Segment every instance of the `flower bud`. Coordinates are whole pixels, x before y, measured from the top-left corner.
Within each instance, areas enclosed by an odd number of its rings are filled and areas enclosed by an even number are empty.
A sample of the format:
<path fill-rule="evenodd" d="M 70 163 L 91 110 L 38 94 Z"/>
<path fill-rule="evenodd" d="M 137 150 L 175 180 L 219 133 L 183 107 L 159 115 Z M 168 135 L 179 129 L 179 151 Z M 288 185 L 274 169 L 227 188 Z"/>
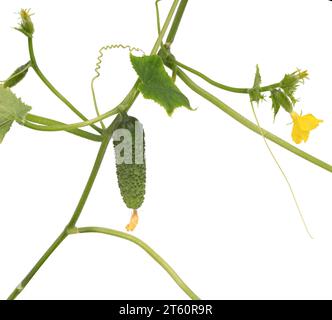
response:
<path fill-rule="evenodd" d="M 30 13 L 30 9 L 21 9 L 20 13 L 21 22 L 19 23 L 19 27 L 15 29 L 21 32 L 27 36 L 30 37 L 32 37 L 34 32 L 34 27 L 33 23 L 31 19 L 32 13 Z"/>

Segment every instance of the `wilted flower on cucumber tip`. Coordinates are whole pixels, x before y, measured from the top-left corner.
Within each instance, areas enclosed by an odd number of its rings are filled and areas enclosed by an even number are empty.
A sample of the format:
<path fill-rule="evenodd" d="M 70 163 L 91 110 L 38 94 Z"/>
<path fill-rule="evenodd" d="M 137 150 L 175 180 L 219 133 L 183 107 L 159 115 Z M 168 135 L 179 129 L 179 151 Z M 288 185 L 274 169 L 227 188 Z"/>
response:
<path fill-rule="evenodd" d="M 131 218 L 129 223 L 126 227 L 126 229 L 129 233 L 129 231 L 134 231 L 134 230 L 136 227 L 138 223 L 139 219 L 138 214 L 136 209 L 134 209 L 132 213 Z"/>

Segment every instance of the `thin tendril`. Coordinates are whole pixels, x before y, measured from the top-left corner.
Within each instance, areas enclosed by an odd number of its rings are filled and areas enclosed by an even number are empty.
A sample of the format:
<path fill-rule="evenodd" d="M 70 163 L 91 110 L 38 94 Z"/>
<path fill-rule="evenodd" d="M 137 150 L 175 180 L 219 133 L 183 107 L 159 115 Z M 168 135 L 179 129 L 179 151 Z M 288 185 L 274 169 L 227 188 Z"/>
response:
<path fill-rule="evenodd" d="M 305 221 L 304 216 L 298 202 L 291 184 L 286 174 L 282 168 L 276 157 L 272 151 L 266 139 L 263 131 L 260 125 L 257 114 L 256 114 L 253 103 L 251 100 L 251 108 L 255 118 L 255 120 L 263 138 L 265 144 L 274 161 L 278 167 L 286 182 L 292 195 L 294 201 L 303 224 L 307 233 L 311 239 L 314 239 L 311 233 L 310 232 L 308 227 Z"/>
<path fill-rule="evenodd" d="M 94 86 L 94 84 L 95 80 L 99 78 L 100 76 L 101 65 L 104 54 L 104 51 L 114 49 L 120 49 L 118 48 L 125 49 L 129 49 L 130 53 L 134 51 L 139 52 L 145 55 L 144 51 L 142 49 L 134 47 L 127 45 L 117 44 L 113 44 L 115 45 L 109 45 L 101 47 L 98 52 L 99 54 L 97 60 L 97 62 L 95 68 L 95 76 L 92 78 L 91 83 L 91 89 L 93 100 L 94 105 L 97 116 L 98 117 L 101 115 L 97 102 Z M 103 120 L 100 121 L 100 122 L 103 129 L 105 130 L 106 128 L 105 123 L 104 125 Z"/>
<path fill-rule="evenodd" d="M 161 0 L 156 0 L 155 4 L 156 10 L 157 26 L 158 34 L 159 36 L 161 31 L 160 16 L 159 8 L 158 4 Z"/>

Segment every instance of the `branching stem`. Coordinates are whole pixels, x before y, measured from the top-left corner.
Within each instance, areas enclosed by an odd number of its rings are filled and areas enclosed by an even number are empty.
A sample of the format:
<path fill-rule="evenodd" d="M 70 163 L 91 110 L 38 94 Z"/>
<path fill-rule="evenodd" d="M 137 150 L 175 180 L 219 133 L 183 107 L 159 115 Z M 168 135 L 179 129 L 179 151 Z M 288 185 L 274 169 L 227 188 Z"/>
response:
<path fill-rule="evenodd" d="M 215 81 L 210 78 L 201 72 L 186 65 L 178 61 L 175 61 L 176 65 L 181 68 L 190 72 L 201 78 L 210 84 L 221 89 L 235 93 L 248 94 L 249 94 L 251 88 L 239 88 L 226 85 L 223 84 Z M 265 92 L 270 91 L 279 87 L 280 87 L 280 82 L 272 84 L 271 84 L 260 88 L 260 92 Z"/>
<path fill-rule="evenodd" d="M 329 164 L 303 151 L 268 131 L 262 128 L 260 129 L 257 125 L 246 118 L 213 95 L 198 85 L 180 69 L 178 69 L 177 72 L 178 77 L 192 90 L 202 97 L 206 100 L 210 102 L 230 116 L 237 121 L 249 129 L 260 135 L 262 131 L 265 137 L 265 138 L 277 144 L 283 148 L 314 164 L 332 173 L 332 165 Z"/>
<path fill-rule="evenodd" d="M 82 233 L 97 233 L 109 235 L 121 238 L 129 241 L 134 243 L 140 247 L 145 251 L 164 269 L 182 290 L 193 300 L 199 300 L 199 298 L 187 285 L 167 262 L 147 244 L 138 238 L 127 233 L 111 229 L 99 227 L 83 227 L 79 228 L 72 229 L 73 234 Z"/>
<path fill-rule="evenodd" d="M 39 116 L 32 114 L 27 114 L 26 116 L 26 120 L 27 120 L 31 123 L 47 126 L 66 125 L 56 120 L 55 120 Z M 69 129 L 68 132 L 80 137 L 93 141 L 100 142 L 102 141 L 102 136 L 91 133 L 80 129 Z"/>
<path fill-rule="evenodd" d="M 43 83 L 49 88 L 52 93 L 56 96 L 71 110 L 79 117 L 84 121 L 88 120 L 78 109 L 74 107 L 74 105 L 65 98 L 50 82 L 45 76 L 40 69 L 38 65 L 35 57 L 33 45 L 33 41 L 32 37 L 28 37 L 28 42 L 29 52 L 31 63 L 31 65 L 34 70 Z M 98 133 L 102 133 L 102 129 L 92 124 L 91 127 L 97 131 Z"/>
<path fill-rule="evenodd" d="M 191 299 L 199 299 L 197 295 L 190 289 L 176 273 L 161 257 L 144 242 L 137 238 L 119 231 L 103 228 L 92 227 L 80 228 L 76 228 L 75 225 L 78 220 L 92 188 L 108 146 L 114 129 L 117 127 L 117 116 L 109 128 L 103 131 L 92 123 L 89 123 L 93 128 L 102 133 L 103 137 L 102 142 L 89 178 L 79 202 L 73 215 L 64 231 L 59 236 L 18 286 L 14 290 L 8 298 L 8 300 L 14 300 L 23 290 L 37 272 L 50 256 L 68 235 L 78 231 L 82 233 L 87 232 L 94 232 L 103 233 L 116 236 L 128 240 L 137 244 L 143 249 L 156 261 L 164 268 L 173 279 L 188 295 Z M 33 67 L 39 76 L 50 89 L 53 93 L 86 122 L 90 122 L 51 85 L 38 68 L 33 54 L 32 39 L 29 38 L 29 47 L 31 58 L 31 62 Z M 169 13 L 152 50 L 151 55 L 156 54 L 160 46 L 180 0 L 174 0 Z M 132 105 L 136 99 L 139 93 L 137 88 L 139 81 L 138 79 L 134 86 L 124 100 L 121 106 L 109 111 L 108 116 L 118 113 L 120 111 L 127 111 Z M 36 116 L 31 115 L 27 120 L 47 125 L 55 122 L 47 118 L 40 119 Z M 66 125 L 63 130 L 78 133 L 77 127 L 71 128 Z M 181 19 L 180 17 L 175 23 L 179 24 Z M 188 2 L 182 0 L 180 4 Z M 181 10 L 181 4 L 179 9 Z"/>

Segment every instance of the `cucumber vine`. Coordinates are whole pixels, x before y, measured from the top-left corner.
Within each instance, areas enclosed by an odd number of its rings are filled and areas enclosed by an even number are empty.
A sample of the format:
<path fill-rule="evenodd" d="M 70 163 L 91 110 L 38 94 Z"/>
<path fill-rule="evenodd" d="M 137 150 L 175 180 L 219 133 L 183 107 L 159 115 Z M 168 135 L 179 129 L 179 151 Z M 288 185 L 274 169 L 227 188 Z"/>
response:
<path fill-rule="evenodd" d="M 24 34 L 28 41 L 29 61 L 14 71 L 8 78 L 0 84 L 0 143 L 14 122 L 31 129 L 42 131 L 64 131 L 100 144 L 96 159 L 80 199 L 72 216 L 62 232 L 31 270 L 8 297 L 9 300 L 15 299 L 23 290 L 49 257 L 68 236 L 83 233 L 99 233 L 114 236 L 133 242 L 147 252 L 171 277 L 190 299 L 200 299 L 178 275 L 165 260 L 143 241 L 128 233 L 101 227 L 77 227 L 77 222 L 88 198 L 111 140 L 113 141 L 117 164 L 118 183 L 125 204 L 134 211 L 126 231 L 133 231 L 138 223 L 138 210 L 143 202 L 145 193 L 145 138 L 143 129 L 139 135 L 135 125 L 140 122 L 129 115 L 130 109 L 139 94 L 158 103 L 171 116 L 178 107 L 186 107 L 192 113 L 189 99 L 176 87 L 176 82 L 179 78 L 190 89 L 246 127 L 262 136 L 266 145 L 287 183 L 308 233 L 309 232 L 291 186 L 284 171 L 271 151 L 267 139 L 302 158 L 332 173 L 332 165 L 325 162 L 309 154 L 262 128 L 255 111 L 254 103 L 258 104 L 262 99 L 270 99 L 274 119 L 281 110 L 289 113 L 293 124 L 292 139 L 297 144 L 307 141 L 310 132 L 323 122 L 310 114 L 305 115 L 299 114 L 294 110 L 297 100 L 295 96 L 297 87 L 308 77 L 307 71 L 296 70 L 287 74 L 278 82 L 263 86 L 259 69 L 257 65 L 253 86 L 246 88 L 236 88 L 218 82 L 179 61 L 171 51 L 172 45 L 189 0 L 173 0 L 170 10 L 163 24 L 161 24 L 158 4 L 160 0 L 156 0 L 157 38 L 149 56 L 140 49 L 125 45 L 110 45 L 100 48 L 95 69 L 95 75 L 91 81 L 91 89 L 96 118 L 88 119 L 65 97 L 54 87 L 38 66 L 33 46 L 35 28 L 30 10 L 22 9 L 20 13 L 21 21 L 16 29 Z M 117 48 L 129 49 L 131 64 L 138 77 L 132 88 L 120 104 L 102 114 L 99 111 L 94 85 L 99 76 L 104 51 Z M 80 122 L 69 124 L 30 113 L 31 108 L 13 93 L 13 87 L 22 81 L 31 68 L 34 71 L 46 87 L 65 105 L 80 118 Z M 193 81 L 186 72 L 199 77 L 209 84 L 221 89 L 235 93 L 248 95 L 249 100 L 256 123 L 249 120 Z M 110 125 L 106 125 L 104 120 L 114 117 Z M 141 145 L 136 144 L 141 135 Z M 142 163 L 136 162 L 140 155 Z M 167 67 L 172 73 L 171 77 L 167 71 Z M 88 126 L 94 133 L 86 130 Z M 123 130 L 129 132 L 128 138 Z M 141 55 L 134 55 L 137 51 Z"/>

